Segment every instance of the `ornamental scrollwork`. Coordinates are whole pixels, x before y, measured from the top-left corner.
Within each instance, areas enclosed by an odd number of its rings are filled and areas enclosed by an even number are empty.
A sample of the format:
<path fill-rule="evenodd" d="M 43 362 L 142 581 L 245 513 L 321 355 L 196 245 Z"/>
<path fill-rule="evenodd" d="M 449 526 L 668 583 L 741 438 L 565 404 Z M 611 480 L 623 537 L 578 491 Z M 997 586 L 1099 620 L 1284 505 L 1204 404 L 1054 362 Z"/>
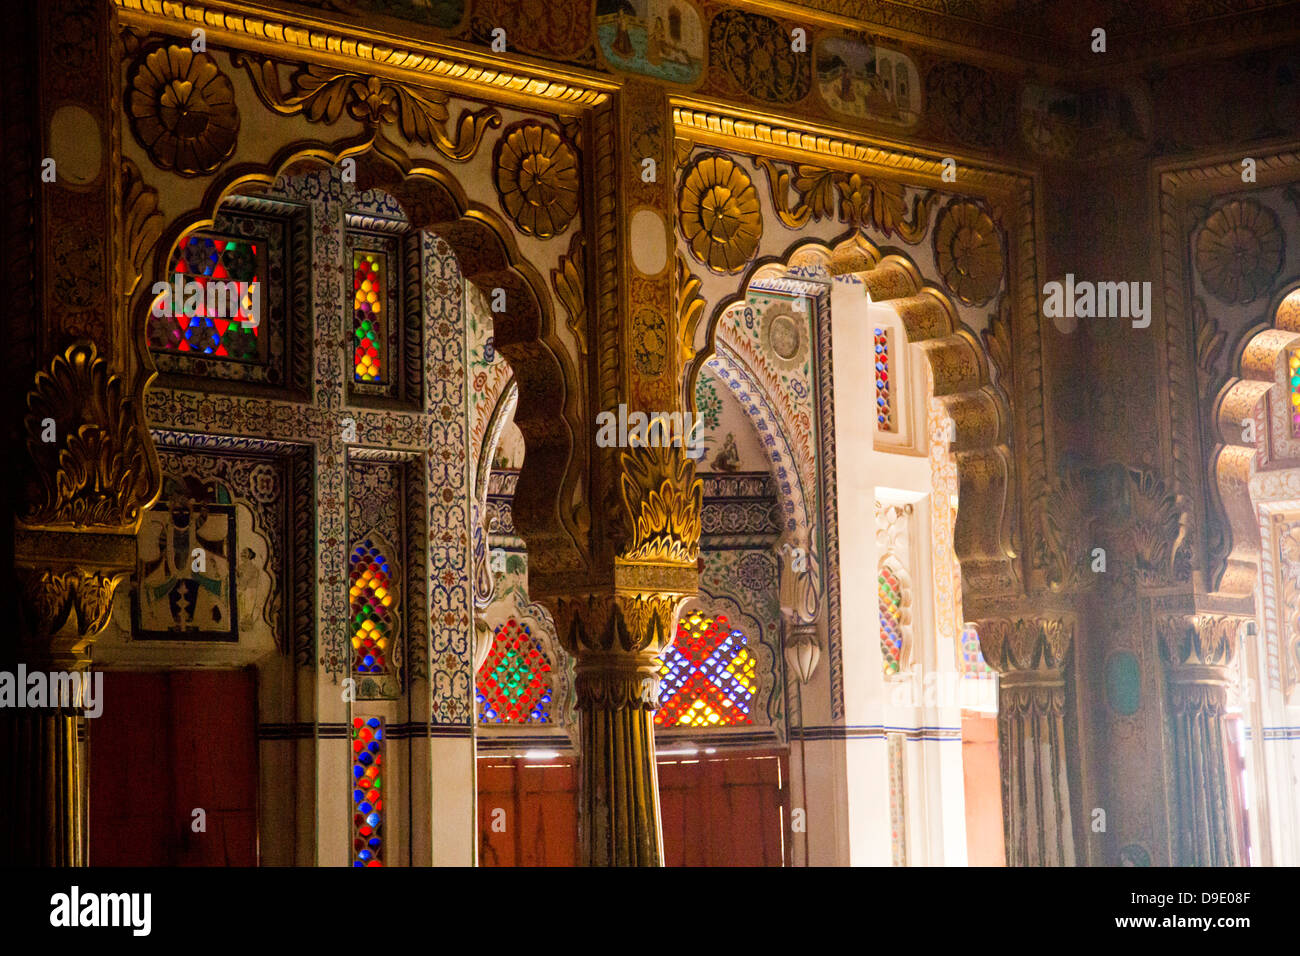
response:
<path fill-rule="evenodd" d="M 134 134 L 160 168 L 190 176 L 211 173 L 234 152 L 240 123 L 231 83 L 208 54 L 180 46 L 165 46 L 151 52 L 136 63 L 128 83 L 127 113 Z"/>
<path fill-rule="evenodd" d="M 588 353 L 586 319 L 585 277 L 586 273 L 585 254 L 585 239 L 580 231 L 572 237 L 567 255 L 560 256 L 555 269 L 551 270 L 552 287 L 565 309 L 567 316 L 567 325 L 573 334 L 581 355 L 585 357 Z"/>
<path fill-rule="evenodd" d="M 630 561 L 655 561 L 694 565 L 698 558 L 702 516 L 703 481 L 694 474 L 694 463 L 686 454 L 684 448 L 675 446 L 661 447 L 635 446 L 621 455 L 623 467 L 622 493 L 631 532 L 624 558 Z"/>
<path fill-rule="evenodd" d="M 916 244 L 923 239 L 928 229 L 930 210 L 938 199 L 938 194 L 930 192 L 914 196 L 909 205 L 904 184 L 803 164 L 793 166 L 793 174 L 767 158 L 760 157 L 756 161 L 766 174 L 771 198 L 779 219 L 790 229 L 800 228 L 812 220 L 834 217 L 838 213 L 838 219 L 859 229 L 871 228 L 887 237 L 896 234 L 907 243 Z M 795 197 L 794 204 L 790 200 L 791 190 Z"/>
<path fill-rule="evenodd" d="M 68 525 L 75 527 L 133 528 L 157 488 L 157 468 L 123 376 L 111 372 L 108 361 L 98 355 L 94 343 L 81 342 L 69 347 L 63 355 L 54 357 L 48 370 L 39 372 L 28 395 L 25 425 L 28 448 L 36 467 L 23 522 L 29 526 Z"/>
<path fill-rule="evenodd" d="M 674 289 L 677 317 L 677 326 L 682 355 L 683 365 L 690 363 L 696 357 L 695 336 L 698 324 L 704 313 L 705 300 L 698 294 L 703 282 L 691 273 L 688 261 L 678 252 L 675 257 Z"/>
<path fill-rule="evenodd" d="M 366 127 L 371 143 L 385 142 L 384 127 L 394 125 L 409 142 L 432 147 L 448 159 L 459 163 L 469 160 L 477 151 L 486 130 L 501 125 L 500 112 L 490 107 L 461 113 L 454 140 L 445 129 L 450 116 L 448 94 L 376 77 L 314 64 L 298 66 L 290 75 L 288 90 L 282 88 L 278 63 L 270 58 L 256 59 L 237 53 L 232 62 L 246 70 L 265 106 L 284 116 L 303 114 L 310 122 L 332 124 L 346 112 Z"/>

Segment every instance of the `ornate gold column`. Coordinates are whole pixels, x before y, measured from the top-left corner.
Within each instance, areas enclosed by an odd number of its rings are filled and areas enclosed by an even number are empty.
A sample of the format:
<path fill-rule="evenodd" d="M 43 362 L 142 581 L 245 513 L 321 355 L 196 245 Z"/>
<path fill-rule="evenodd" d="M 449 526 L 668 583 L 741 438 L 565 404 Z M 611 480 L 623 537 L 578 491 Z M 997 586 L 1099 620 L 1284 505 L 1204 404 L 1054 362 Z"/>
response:
<path fill-rule="evenodd" d="M 612 586 L 593 589 L 584 595 L 556 597 L 551 602 L 560 642 L 576 659 L 580 760 L 579 831 L 582 860 L 588 865 L 663 865 L 652 715 L 658 706 L 659 653 L 672 643 L 679 609 L 697 590 L 697 568 L 703 483 L 695 477 L 693 464 L 680 447 L 634 447 L 622 454 L 622 493 L 632 535 L 614 562 Z"/>
<path fill-rule="evenodd" d="M 1013 866 L 1071 866 L 1076 864 L 1064 720 L 1066 704 L 1065 674 L 1073 644 L 1073 624 L 1060 619 L 997 619 L 978 622 L 982 652 L 988 664 L 999 671 L 999 741 L 1007 864 Z"/>
<path fill-rule="evenodd" d="M 8 671 L 86 673 L 91 643 L 110 618 L 115 590 L 134 568 L 139 519 L 158 491 L 159 465 L 140 409 L 145 379 L 126 301 L 139 281 L 143 259 L 157 238 L 161 221 L 151 195 L 141 190 L 134 165 L 121 159 L 120 128 L 121 97 L 116 22 L 112 6 L 73 0 L 52 0 L 39 6 L 36 47 L 60 55 L 42 55 L 29 87 L 39 99 L 32 117 L 40 164 L 31 252 L 38 287 L 21 333 L 32 347 L 30 357 L 9 370 L 15 397 L 25 394 L 21 426 L 9 465 L 22 473 L 12 518 L 18 623 L 0 642 L 0 669 Z M 16 864 L 83 865 L 87 861 L 85 727 L 78 700 L 56 701 L 47 696 L 38 706 L 0 707 L 0 818 L 6 821 L 0 841 L 0 860 Z M 16 691 L 27 704 L 27 687 Z"/>
<path fill-rule="evenodd" d="M 1162 621 L 1160 645 L 1166 673 L 1169 702 L 1169 731 L 1172 737 L 1177 815 L 1173 822 L 1175 863 L 1188 866 L 1240 866 L 1230 793 L 1224 718 L 1230 665 L 1237 648 L 1242 618 L 1213 615 L 1170 615 Z"/>

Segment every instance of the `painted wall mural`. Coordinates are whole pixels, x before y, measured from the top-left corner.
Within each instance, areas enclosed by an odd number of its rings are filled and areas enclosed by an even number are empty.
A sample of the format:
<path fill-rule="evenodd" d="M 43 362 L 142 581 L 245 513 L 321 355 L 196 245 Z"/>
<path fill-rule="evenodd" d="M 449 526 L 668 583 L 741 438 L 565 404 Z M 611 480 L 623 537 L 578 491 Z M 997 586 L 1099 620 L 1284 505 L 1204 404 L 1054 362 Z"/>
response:
<path fill-rule="evenodd" d="M 234 572 L 238 545 L 235 532 L 235 508 L 228 489 L 218 485 L 206 485 L 194 479 L 168 479 L 163 486 L 163 500 L 145 514 L 140 534 L 135 612 L 137 638 L 238 641 L 237 591 Z"/>
<path fill-rule="evenodd" d="M 596 0 L 596 32 L 600 49 L 607 62 L 616 69 L 649 75 L 670 82 L 687 85 L 695 83 L 701 76 L 704 59 L 704 32 L 698 12 L 685 0 Z"/>

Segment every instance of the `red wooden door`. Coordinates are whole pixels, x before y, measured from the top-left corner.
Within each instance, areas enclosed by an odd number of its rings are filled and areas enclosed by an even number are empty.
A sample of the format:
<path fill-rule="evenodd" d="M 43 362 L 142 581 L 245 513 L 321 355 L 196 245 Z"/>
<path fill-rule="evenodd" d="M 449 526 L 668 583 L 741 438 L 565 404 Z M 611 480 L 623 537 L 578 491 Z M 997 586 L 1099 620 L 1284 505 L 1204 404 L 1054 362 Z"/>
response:
<path fill-rule="evenodd" d="M 751 752 L 729 756 L 669 757 L 659 759 L 658 768 L 665 866 L 784 866 L 784 825 L 789 816 L 786 759 L 782 752 Z"/>
<path fill-rule="evenodd" d="M 480 757 L 478 763 L 479 864 L 483 866 L 573 866 L 577 864 L 576 767 L 573 758 L 559 758 L 544 764 L 517 758 Z"/>
<path fill-rule="evenodd" d="M 88 722 L 90 755 L 89 855 L 94 866 L 251 866 L 257 864 L 257 795 L 258 789 L 255 680 L 252 671 L 105 672 L 103 713 Z M 204 810 L 206 831 L 194 832 L 195 809 Z"/>

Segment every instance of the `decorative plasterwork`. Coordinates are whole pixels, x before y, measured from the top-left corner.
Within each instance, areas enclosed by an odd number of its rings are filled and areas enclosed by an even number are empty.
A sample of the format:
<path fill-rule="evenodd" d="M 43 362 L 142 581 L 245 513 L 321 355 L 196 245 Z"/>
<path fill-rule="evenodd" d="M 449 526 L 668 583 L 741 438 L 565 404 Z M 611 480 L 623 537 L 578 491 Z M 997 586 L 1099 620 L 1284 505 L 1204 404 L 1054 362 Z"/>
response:
<path fill-rule="evenodd" d="M 1031 501 L 1043 496 L 1053 454 L 1043 398 L 1043 330 L 1039 315 L 1039 290 L 1033 181 L 1026 173 L 958 159 L 962 198 L 979 203 L 1002 234 L 1007 288 L 998 311 L 1006 315 L 995 335 L 1004 359 L 1015 366 L 1000 370 L 999 387 L 987 386 L 987 359 L 976 362 L 982 370 L 979 389 L 1004 409 L 986 418 L 987 425 L 1010 445 L 990 472 L 991 459 L 981 456 L 979 464 L 959 446 L 954 449 L 965 464 L 961 480 L 963 504 L 957 530 L 959 552 L 968 527 L 968 503 L 973 484 L 986 485 L 992 475 L 999 474 L 1000 494 Z M 680 97 L 672 100 L 678 141 L 693 147 L 721 148 L 756 156 L 756 168 L 773 160 L 844 172 L 920 190 L 946 191 L 941 159 L 922 156 L 840 128 L 788 120 L 729 106 L 725 114 L 706 101 Z M 936 390 L 959 428 L 975 421 L 957 407 L 971 404 L 951 397 L 951 375 L 984 350 L 976 340 L 959 345 L 955 339 L 964 338 L 957 315 L 975 322 L 938 291 L 921 292 L 926 283 L 900 263 L 898 268 L 878 269 L 885 256 L 865 239 L 858 247 L 837 249 L 831 272 L 845 276 L 876 269 L 869 292 L 873 301 L 898 298 L 910 342 L 925 342 L 947 324 L 953 331 L 943 347 L 924 346 L 936 373 Z M 1019 587 L 1021 549 L 1011 542 L 1020 534 L 1005 503 L 998 508 L 1001 544 L 989 548 L 1002 566 L 995 589 Z M 718 297 L 718 282 L 706 279 L 702 292 L 712 305 L 710 324 L 734 300 Z M 791 249 L 756 261 L 749 266 L 751 277 L 777 260 L 793 262 Z M 917 300 L 928 297 L 951 311 L 948 319 L 935 321 L 933 312 Z M 1026 587 L 1045 586 L 1030 554 Z M 775 245 L 764 235 L 764 249 Z M 1012 474 L 1011 460 L 1021 463 Z"/>

